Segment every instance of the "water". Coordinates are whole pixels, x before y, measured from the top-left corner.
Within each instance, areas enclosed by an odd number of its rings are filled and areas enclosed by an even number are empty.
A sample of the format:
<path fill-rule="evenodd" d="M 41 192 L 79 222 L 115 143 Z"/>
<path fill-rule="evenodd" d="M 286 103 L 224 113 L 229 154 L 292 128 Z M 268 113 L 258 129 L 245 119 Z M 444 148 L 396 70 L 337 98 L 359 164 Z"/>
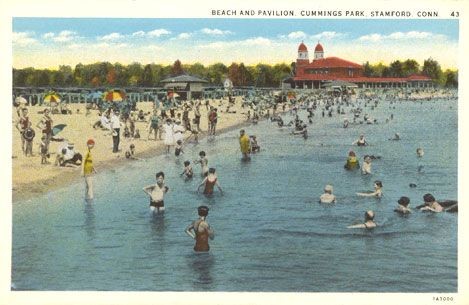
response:
<path fill-rule="evenodd" d="M 128 167 L 102 172 L 95 179 L 95 202 L 91 205 L 84 203 L 84 185 L 82 181 L 68 187 L 25 202 L 16 202 L 13 207 L 13 250 L 12 280 L 17 290 L 225 291 L 360 292 L 457 292 L 457 213 L 426 214 L 416 211 L 408 217 L 401 217 L 392 212 L 399 196 L 409 196 L 413 207 L 421 203 L 423 194 L 430 192 L 438 199 L 457 199 L 457 102 L 432 101 L 423 104 L 401 103 L 390 105 L 383 101 L 376 110 L 366 110 L 381 123 L 377 125 L 356 125 L 346 129 L 341 128 L 343 117 L 325 118 L 316 115 L 307 140 L 289 135 L 269 122 L 263 122 L 246 128 L 249 134 L 256 134 L 262 149 L 249 163 L 241 163 L 236 130 L 219 136 L 212 142 L 202 141 L 199 145 L 186 147 L 186 153 L 180 161 L 175 161 L 173 156 L 157 156 L 145 162 L 131 161 Z M 179 177 L 184 159 L 195 160 L 199 150 L 206 150 L 210 166 L 216 167 L 225 196 L 216 195 L 209 199 L 195 193 L 200 177 L 186 183 Z M 185 227 L 197 217 L 196 207 L 203 204 L 210 206 L 209 220 L 217 235 L 208 254 L 195 254 L 192 249 L 194 242 L 184 232 Z M 149 200 L 141 188 L 154 182 L 154 173 L 164 170 L 170 191 L 165 198 L 167 210 L 164 216 L 151 216 L 148 211 Z M 343 166 L 349 149 L 354 149 L 361 160 L 364 154 L 381 155 L 382 159 L 373 162 L 371 178 L 344 171 Z M 379 227 L 372 231 L 346 229 L 347 225 L 360 220 L 367 209 L 374 209 Z M 332 206 L 323 206 L 316 202 L 326 183 L 333 183 L 338 203 Z M 382 180 L 384 196 L 381 200 L 355 197 L 355 192 L 372 189 L 374 180 Z M 363 132 L 371 145 L 367 147 L 351 147 L 351 143 Z M 425 148 L 425 156 L 419 161 L 414 151 L 420 146 Z M 387 141 L 396 132 L 401 134 L 402 141 Z M 394 112 L 394 121 L 383 123 Z M 416 170 L 420 164 L 424 166 L 421 174 Z M 409 183 L 416 183 L 418 188 L 409 188 Z M 195 172 L 200 174 L 200 167 L 195 165 Z"/>

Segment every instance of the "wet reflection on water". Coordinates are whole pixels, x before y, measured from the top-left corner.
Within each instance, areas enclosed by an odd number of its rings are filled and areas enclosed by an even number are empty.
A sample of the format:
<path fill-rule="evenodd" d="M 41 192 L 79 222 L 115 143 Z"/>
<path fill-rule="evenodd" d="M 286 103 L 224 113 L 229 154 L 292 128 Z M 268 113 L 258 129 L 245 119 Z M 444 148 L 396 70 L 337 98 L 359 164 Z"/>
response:
<path fill-rule="evenodd" d="M 187 262 L 193 275 L 192 285 L 193 289 L 197 291 L 206 290 L 211 290 L 213 282 L 213 269 L 215 262 L 215 257 L 210 253 L 196 253 L 194 252 L 187 256 Z"/>

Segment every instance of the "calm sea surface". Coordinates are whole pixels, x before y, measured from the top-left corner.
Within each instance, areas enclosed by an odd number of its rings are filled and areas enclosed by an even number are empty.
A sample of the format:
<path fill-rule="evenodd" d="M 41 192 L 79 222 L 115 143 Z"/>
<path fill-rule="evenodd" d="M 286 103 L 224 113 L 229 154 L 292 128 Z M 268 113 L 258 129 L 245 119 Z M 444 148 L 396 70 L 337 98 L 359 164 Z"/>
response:
<path fill-rule="evenodd" d="M 353 125 L 346 129 L 342 128 L 342 120 L 351 114 L 323 118 L 316 112 L 313 124 L 309 126 L 309 138 L 305 140 L 267 121 L 246 128 L 248 133 L 257 135 L 262 150 L 248 163 L 240 162 L 238 130 L 221 135 L 211 142 L 204 139 L 197 146 L 188 145 L 182 158 L 177 161 L 174 156 L 157 156 L 144 162 L 132 161 L 124 168 L 100 172 L 95 179 L 95 201 L 91 205 L 84 202 L 84 182 L 80 182 L 25 202 L 14 202 L 13 214 L 12 283 L 17 290 L 101 290 L 146 291 L 287 291 L 310 292 L 457 292 L 457 213 L 426 214 L 416 211 L 408 217 L 400 217 L 393 211 L 400 196 L 409 196 L 413 207 L 421 203 L 423 194 L 430 192 L 438 199 L 457 199 L 457 101 L 434 101 L 421 103 L 382 103 L 375 109 L 365 108 L 365 112 L 378 119 L 379 125 Z M 193 181 L 185 182 L 179 176 L 185 159 L 195 160 L 200 150 L 206 150 L 210 167 L 216 167 L 225 195 L 207 199 L 195 192 L 199 179 L 200 166 L 193 166 L 197 175 Z M 201 204 L 209 205 L 210 209 L 208 220 L 217 233 L 209 254 L 195 254 L 192 249 L 195 242 L 184 233 L 185 227 L 198 216 L 196 209 Z M 155 172 L 163 170 L 170 190 L 165 199 L 167 210 L 163 217 L 149 214 L 149 200 L 142 190 L 143 186 L 154 183 Z M 362 162 L 364 154 L 380 155 L 382 159 L 373 161 L 372 176 L 361 176 L 359 172 L 346 172 L 343 167 L 349 149 L 354 149 Z M 371 231 L 346 229 L 347 225 L 362 220 L 364 211 L 374 209 L 379 227 Z M 382 180 L 384 197 L 380 200 L 356 197 L 354 192 L 372 190 L 374 180 Z M 317 203 L 326 183 L 333 183 L 338 203 L 329 207 Z M 351 143 L 363 132 L 371 145 L 367 147 L 352 147 Z M 415 149 L 420 146 L 426 150 L 423 159 L 416 158 Z M 396 132 L 400 133 L 402 141 L 387 141 Z M 392 112 L 395 119 L 385 123 Z M 409 183 L 417 183 L 417 188 L 410 188 Z M 287 114 L 285 120 L 293 118 Z M 99 159 L 96 163 L 99 172 Z"/>

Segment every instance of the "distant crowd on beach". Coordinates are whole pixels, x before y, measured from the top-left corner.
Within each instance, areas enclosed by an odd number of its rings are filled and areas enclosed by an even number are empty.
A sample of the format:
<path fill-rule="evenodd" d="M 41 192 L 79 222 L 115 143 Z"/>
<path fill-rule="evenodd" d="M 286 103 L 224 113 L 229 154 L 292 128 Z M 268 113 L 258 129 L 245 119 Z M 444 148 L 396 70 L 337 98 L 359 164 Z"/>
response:
<path fill-rule="evenodd" d="M 149 113 L 137 108 L 124 112 L 112 105 L 106 109 L 95 109 L 99 117 L 93 125 L 95 131 L 109 134 L 112 138 L 112 153 L 119 154 L 124 150 L 124 158 L 145 161 L 137 155 L 136 145 L 142 138 L 148 141 L 162 141 L 166 154 L 174 154 L 176 159 L 185 156 L 184 146 L 188 143 L 198 143 L 201 136 L 213 137 L 217 136 L 217 124 L 227 115 L 241 111 L 245 115 L 245 123 L 257 124 L 259 120 L 268 119 L 278 128 L 290 129 L 292 136 L 301 136 L 306 140 L 308 136 L 308 129 L 317 116 L 326 117 L 350 115 L 352 119 L 344 118 L 341 124 L 344 129 L 354 125 L 387 123 L 395 119 L 392 113 L 383 123 L 372 117 L 364 110 L 379 107 L 381 101 L 386 100 L 392 104 L 402 99 L 414 102 L 424 102 L 433 98 L 428 92 L 420 99 L 415 95 L 390 90 L 377 93 L 369 90 L 354 94 L 347 92 L 321 92 L 300 93 L 288 98 L 276 95 L 273 91 L 238 97 L 238 105 L 235 98 L 230 96 L 219 101 L 211 100 L 197 100 L 161 105 L 156 104 Z M 41 109 L 43 116 L 39 122 L 32 122 L 29 116 L 30 108 L 20 104 L 17 108 L 17 120 L 15 124 L 21 138 L 23 156 L 28 157 L 34 156 L 35 129 L 40 130 L 39 153 L 41 164 L 46 165 L 52 163 L 49 158 L 55 154 L 54 164 L 58 167 L 81 167 L 86 187 L 85 199 L 90 203 L 93 199 L 93 176 L 97 173 L 92 155 L 94 145 L 108 145 L 89 138 L 86 142 L 86 152 L 83 154 L 75 150 L 74 143 L 59 136 L 62 128 L 59 114 L 53 120 L 50 108 Z M 217 176 L 216 168 L 209 167 L 208 157 L 204 151 L 200 151 L 199 158 L 193 161 L 185 160 L 180 176 L 187 180 L 193 179 L 194 175 L 193 165 L 200 165 L 202 181 L 198 184 L 197 191 L 203 188 L 203 195 L 212 196 L 216 187 L 222 195 L 223 190 Z M 214 231 L 206 220 L 209 210 L 208 206 L 199 206 L 198 211 L 199 218 L 186 228 L 186 233 L 196 240 L 195 251 L 209 251 L 208 240 L 214 238 Z M 170 189 L 165 183 L 164 170 L 155 174 L 156 183 L 143 187 L 143 191 L 150 197 L 150 212 L 157 214 L 164 212 L 165 208 L 164 196 Z M 364 175 L 372 175 L 372 163 L 382 156 L 364 155 L 362 166 L 354 150 L 349 150 L 343 170 L 353 171 L 358 170 Z M 249 162 L 251 155 L 262 151 L 256 135 L 250 135 L 242 128 L 239 137 L 240 156 L 242 161 Z M 457 201 L 446 201 L 436 200 L 432 194 L 424 194 L 423 198 L 424 204 L 417 207 L 420 211 L 443 212 L 457 212 Z M 370 229 L 376 227 L 374 211 L 365 211 L 364 222 L 351 224 L 348 228 L 361 228 Z M 338 201 L 333 192 L 333 185 L 329 184 L 324 187 L 324 194 L 320 195 L 319 200 L 322 204 L 333 204 Z M 379 200 L 383 193 L 383 182 L 375 181 L 373 191 L 355 194 L 361 197 L 373 197 Z M 399 200 L 395 212 L 404 215 L 411 213 L 409 197 L 403 196 Z M 366 135 L 362 134 L 351 144 L 357 148 L 369 145 Z M 440 99 L 452 99 L 457 98 L 452 91 L 434 92 Z M 62 142 L 57 152 L 50 152 L 50 141 Z M 128 147 L 121 148 L 121 137 L 133 140 Z M 416 147 L 417 158 L 423 158 L 424 154 L 422 147 Z M 136 129 L 136 122 L 145 123 L 145 130 Z M 201 125 L 202 111 L 206 116 L 207 127 Z M 401 136 L 398 132 L 388 140 L 399 141 Z M 307 115 L 307 122 L 301 120 L 299 114 L 304 111 Z M 293 119 L 285 122 L 287 110 Z"/>

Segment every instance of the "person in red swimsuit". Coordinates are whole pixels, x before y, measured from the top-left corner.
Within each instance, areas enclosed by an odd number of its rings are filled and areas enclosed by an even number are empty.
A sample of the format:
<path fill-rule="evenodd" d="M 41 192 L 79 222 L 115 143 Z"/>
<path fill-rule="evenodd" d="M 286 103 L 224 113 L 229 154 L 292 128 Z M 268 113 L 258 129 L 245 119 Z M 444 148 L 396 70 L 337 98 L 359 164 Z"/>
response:
<path fill-rule="evenodd" d="M 206 220 L 206 218 L 208 215 L 209 208 L 206 206 L 199 206 L 198 211 L 199 219 L 193 222 L 186 228 L 185 232 L 196 241 L 194 248 L 194 251 L 199 252 L 208 252 L 210 248 L 208 241 L 209 239 L 214 240 L 214 230 L 210 226 Z"/>
<path fill-rule="evenodd" d="M 209 168 L 208 174 L 197 188 L 197 192 L 199 192 L 200 188 L 200 187 L 205 186 L 203 194 L 207 196 L 209 196 L 213 195 L 213 193 L 215 185 L 216 185 L 222 195 L 223 193 L 222 189 L 218 181 L 215 171 L 216 172 L 215 168 Z"/>

